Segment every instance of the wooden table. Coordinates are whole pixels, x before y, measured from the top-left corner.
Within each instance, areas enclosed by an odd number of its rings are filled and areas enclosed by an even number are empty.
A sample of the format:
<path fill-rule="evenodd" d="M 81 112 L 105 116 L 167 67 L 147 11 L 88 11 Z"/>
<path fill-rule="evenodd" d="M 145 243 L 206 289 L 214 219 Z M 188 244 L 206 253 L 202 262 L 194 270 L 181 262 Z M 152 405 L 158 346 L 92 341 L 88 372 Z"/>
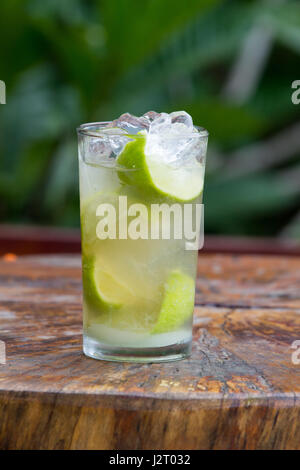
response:
<path fill-rule="evenodd" d="M 0 262 L 0 339 L 6 342 L 7 362 L 0 366 L 0 448 L 5 449 L 275 449 L 300 449 L 300 366 L 296 350 L 291 348 L 294 341 L 300 340 L 300 258 L 216 255 L 200 254 L 195 313 L 193 352 L 191 359 L 173 363 L 144 365 L 102 362 L 84 357 L 81 351 L 81 284 L 80 259 L 76 256 L 23 257 Z"/>

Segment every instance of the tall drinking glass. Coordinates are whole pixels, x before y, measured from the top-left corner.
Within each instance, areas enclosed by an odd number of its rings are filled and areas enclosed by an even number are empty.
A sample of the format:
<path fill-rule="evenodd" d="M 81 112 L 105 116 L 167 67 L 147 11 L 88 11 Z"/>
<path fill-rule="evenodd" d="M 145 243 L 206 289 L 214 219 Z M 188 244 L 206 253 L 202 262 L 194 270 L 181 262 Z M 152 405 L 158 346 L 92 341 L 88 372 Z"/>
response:
<path fill-rule="evenodd" d="M 106 360 L 141 362 L 157 362 L 178 360 L 188 356 L 191 350 L 192 328 L 199 236 L 198 236 L 208 133 L 204 129 L 196 128 L 189 144 L 195 158 L 180 162 L 163 163 L 148 158 L 144 132 L 133 135 L 121 131 L 108 122 L 81 125 L 78 129 L 79 150 L 80 200 L 82 247 L 83 307 L 83 351 L 89 357 Z M 176 147 L 181 145 L 181 137 L 176 137 L 171 144 Z"/>

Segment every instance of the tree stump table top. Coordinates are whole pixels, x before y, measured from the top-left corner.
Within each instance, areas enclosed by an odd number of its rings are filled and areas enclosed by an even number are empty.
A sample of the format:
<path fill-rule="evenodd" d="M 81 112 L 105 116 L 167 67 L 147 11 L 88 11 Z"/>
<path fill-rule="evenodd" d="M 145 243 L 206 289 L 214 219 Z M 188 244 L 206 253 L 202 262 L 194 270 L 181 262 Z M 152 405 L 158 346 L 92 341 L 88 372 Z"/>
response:
<path fill-rule="evenodd" d="M 0 449 L 279 449 L 300 449 L 300 336 L 300 258 L 294 257 L 209 255 L 200 253 L 194 324 L 193 351 L 191 358 L 178 362 L 159 364 L 140 364 L 103 362 L 87 358 L 82 353 L 81 272 L 79 256 L 36 256 L 3 259 L 0 263 L 0 339 L 6 344 L 6 364 L 0 364 Z"/>

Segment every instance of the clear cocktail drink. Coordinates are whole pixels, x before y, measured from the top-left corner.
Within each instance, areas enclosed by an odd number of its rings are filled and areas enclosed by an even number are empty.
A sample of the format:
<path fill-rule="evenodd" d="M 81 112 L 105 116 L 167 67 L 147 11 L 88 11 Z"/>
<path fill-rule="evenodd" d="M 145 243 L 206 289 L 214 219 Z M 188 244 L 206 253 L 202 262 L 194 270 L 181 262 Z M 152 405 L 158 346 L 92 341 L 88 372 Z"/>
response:
<path fill-rule="evenodd" d="M 139 130 L 133 134 L 131 129 L 118 128 L 112 123 L 85 124 L 78 129 L 79 139 L 80 201 L 81 216 L 82 250 L 84 349 L 86 355 L 96 358 L 110 360 L 122 360 L 146 362 L 176 360 L 190 354 L 198 248 L 199 212 L 202 195 L 207 135 L 206 131 L 193 128 L 193 135 L 188 137 L 191 157 L 184 162 L 166 162 L 151 156 L 152 150 L 158 154 L 165 149 L 155 149 L 157 142 L 149 137 L 149 130 Z M 175 135 L 172 139 L 172 146 L 179 148 L 185 136 Z"/>

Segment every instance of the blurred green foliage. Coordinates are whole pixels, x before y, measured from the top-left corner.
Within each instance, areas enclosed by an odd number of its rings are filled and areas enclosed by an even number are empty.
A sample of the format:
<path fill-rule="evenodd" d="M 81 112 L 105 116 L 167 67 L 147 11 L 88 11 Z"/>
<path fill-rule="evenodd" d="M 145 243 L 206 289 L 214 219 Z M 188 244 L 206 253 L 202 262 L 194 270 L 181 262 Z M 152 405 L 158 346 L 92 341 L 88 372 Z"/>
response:
<path fill-rule="evenodd" d="M 7 88 L 7 105 L 0 105 L 0 221 L 75 226 L 79 225 L 79 216 L 76 126 L 83 122 L 113 119 L 125 111 L 139 115 L 151 109 L 168 112 L 183 109 L 192 115 L 194 122 L 207 128 L 210 134 L 205 193 L 206 232 L 230 234 L 271 235 L 283 234 L 300 237 L 299 195 L 300 191 L 300 138 L 290 136 L 289 129 L 298 125 L 300 107 L 291 103 L 291 83 L 300 77 L 299 63 L 300 45 L 300 1 L 290 1 L 158 0 L 0 0 L 0 79 L 5 81 Z M 272 153 L 282 145 L 289 152 Z M 238 94 L 232 84 L 237 80 Z M 257 74 L 251 85 L 252 71 Z"/>

